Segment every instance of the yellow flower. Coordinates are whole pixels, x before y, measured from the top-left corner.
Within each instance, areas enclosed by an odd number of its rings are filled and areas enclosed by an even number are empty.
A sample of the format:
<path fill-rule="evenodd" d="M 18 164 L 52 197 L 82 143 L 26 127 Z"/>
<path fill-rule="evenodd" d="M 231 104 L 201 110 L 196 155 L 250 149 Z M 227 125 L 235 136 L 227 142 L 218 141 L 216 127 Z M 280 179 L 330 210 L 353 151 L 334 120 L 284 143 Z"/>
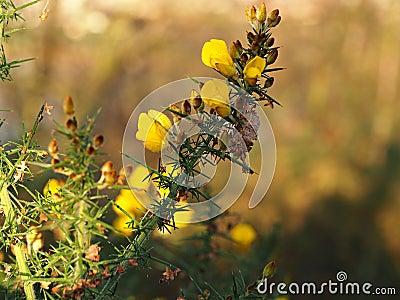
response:
<path fill-rule="evenodd" d="M 232 77 L 236 73 L 236 69 L 233 65 L 233 61 L 228 51 L 225 41 L 216 39 L 212 39 L 203 45 L 202 52 L 202 60 L 205 65 L 214 68 L 227 77 Z"/>
<path fill-rule="evenodd" d="M 32 229 L 32 231 L 28 233 L 27 233 L 26 237 L 28 254 L 31 255 L 33 249 L 33 252 L 36 252 L 42 248 L 44 244 L 43 236 L 42 233 L 38 232 L 37 229 Z"/>
<path fill-rule="evenodd" d="M 121 235 L 126 234 L 124 235 L 128 236 L 132 234 L 132 228 L 128 228 L 128 224 L 126 224 L 132 220 L 126 215 L 124 213 L 123 215 L 119 215 L 115 218 L 113 222 L 113 226 L 121 232 L 114 232 Z M 131 214 L 132 218 L 133 217 L 135 216 Z"/>
<path fill-rule="evenodd" d="M 115 232 L 118 234 L 122 234 L 129 235 L 133 232 L 131 228 L 128 229 L 126 223 L 131 220 L 125 213 L 125 212 L 133 217 L 143 214 L 141 213 L 146 210 L 138 200 L 131 190 L 126 189 L 122 189 L 114 202 L 126 212 L 121 211 L 116 205 L 112 207 L 114 211 L 117 215 L 113 222 L 113 226 L 122 232 Z M 140 190 L 148 190 L 149 186 L 149 182 L 146 178 L 148 175 L 148 170 L 143 166 L 138 166 L 132 173 L 128 179 L 129 184 L 134 188 Z"/>
<path fill-rule="evenodd" d="M 144 142 L 145 147 L 149 150 L 153 152 L 160 152 L 162 148 L 167 144 L 163 142 L 168 131 L 172 125 L 168 117 L 164 114 L 155 110 L 149 110 L 147 114 L 142 112 L 139 117 L 138 124 L 138 130 L 136 133 L 136 138 Z"/>
<path fill-rule="evenodd" d="M 201 97 L 204 102 L 212 108 L 216 110 L 218 114 L 222 117 L 226 117 L 230 114 L 229 97 L 229 88 L 223 81 L 214 79 L 215 80 L 210 80 L 205 83 L 200 92 Z"/>
<path fill-rule="evenodd" d="M 66 183 L 61 180 L 58 180 L 54 178 L 50 178 L 44 187 L 43 190 L 43 194 L 46 196 L 51 196 L 56 194 L 59 193 L 60 188 Z"/>
<path fill-rule="evenodd" d="M 239 249 L 244 250 L 248 249 L 249 246 L 253 243 L 256 238 L 256 233 L 254 229 L 251 225 L 243 223 L 241 223 L 237 225 L 230 231 L 230 236 L 237 244 Z"/>
<path fill-rule="evenodd" d="M 51 202 L 53 206 L 53 207 L 56 211 L 60 211 L 61 209 L 62 199 L 60 195 L 60 189 L 65 185 L 65 181 L 61 180 L 62 179 L 58 180 L 54 178 L 50 178 L 46 184 L 43 189 L 43 195 L 46 197 L 51 197 Z M 59 218 L 62 215 L 58 214 L 57 214 Z"/>
<path fill-rule="evenodd" d="M 260 78 L 263 71 L 266 65 L 266 60 L 258 56 L 255 56 L 255 57 L 248 61 L 243 71 L 245 76 L 246 81 L 252 86 L 256 85 L 257 78 Z"/>
<path fill-rule="evenodd" d="M 116 204 L 128 213 L 132 215 L 136 214 L 140 211 L 144 211 L 145 209 L 135 196 L 131 190 L 126 189 L 122 189 L 116 199 L 114 204 Z M 149 184 L 148 179 L 144 179 L 149 175 L 147 169 L 143 166 L 138 166 L 132 173 L 128 179 L 129 183 L 133 188 L 138 189 L 148 190 Z M 126 214 L 117 207 L 118 206 L 113 206 L 113 209 L 117 215 L 122 216 Z"/>

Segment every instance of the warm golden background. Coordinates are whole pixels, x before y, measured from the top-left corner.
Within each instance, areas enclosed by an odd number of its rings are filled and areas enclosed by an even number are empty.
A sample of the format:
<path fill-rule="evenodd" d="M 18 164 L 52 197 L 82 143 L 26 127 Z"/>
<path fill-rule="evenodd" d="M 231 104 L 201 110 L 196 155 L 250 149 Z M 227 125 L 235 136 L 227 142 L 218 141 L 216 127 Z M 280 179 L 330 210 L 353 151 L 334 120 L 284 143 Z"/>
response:
<path fill-rule="evenodd" d="M 243 199 L 233 207 L 233 211 L 241 211 L 242 218 L 254 226 L 260 236 L 270 231 L 273 224 L 280 223 L 282 227 L 276 255 L 279 270 L 294 282 L 332 280 L 340 269 L 346 271 L 352 281 L 369 281 L 382 286 L 397 286 L 400 278 L 400 131 L 399 123 L 400 102 L 400 0 L 275 0 L 266 2 L 268 10 L 279 8 L 283 19 L 280 25 L 273 29 L 277 44 L 282 45 L 276 66 L 288 67 L 275 75 L 275 83 L 269 92 L 285 106 L 266 111 L 276 136 L 278 158 L 276 172 L 271 188 L 262 205 L 251 211 L 246 208 L 247 201 Z M 20 123 L 23 119 L 29 126 L 43 101 L 56 106 L 53 116 L 62 118 L 61 103 L 66 94 L 74 98 L 80 118 L 102 107 L 97 129 L 107 140 L 104 151 L 120 166 L 121 143 L 125 125 L 136 103 L 153 90 L 171 81 L 191 76 L 218 76 L 202 64 L 200 54 L 203 43 L 211 38 L 225 39 L 228 43 L 237 38 L 243 41 L 248 28 L 244 13 L 246 7 L 259 2 L 234 0 L 162 1 L 56 0 L 49 3 L 50 17 L 42 23 L 38 18 L 45 2 L 25 10 L 26 31 L 14 35 L 6 49 L 10 59 L 37 57 L 35 61 L 27 63 L 13 73 L 14 81 L 0 85 L 0 108 L 14 110 L 14 114 L 6 114 L 8 125 L 7 137 L 2 133 L 1 139 L 14 139 L 20 131 Z M 38 140 L 46 146 L 50 135 L 51 121 L 45 121 Z M 297 295 L 294 299 L 309 299 Z"/>

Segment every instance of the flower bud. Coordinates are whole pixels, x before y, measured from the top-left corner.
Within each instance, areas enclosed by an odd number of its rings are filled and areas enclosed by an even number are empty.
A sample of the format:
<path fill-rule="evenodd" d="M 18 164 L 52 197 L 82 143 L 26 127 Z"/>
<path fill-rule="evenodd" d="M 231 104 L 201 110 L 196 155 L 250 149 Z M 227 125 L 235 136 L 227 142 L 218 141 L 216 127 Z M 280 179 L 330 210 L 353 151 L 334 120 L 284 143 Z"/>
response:
<path fill-rule="evenodd" d="M 268 14 L 268 20 L 275 21 L 279 15 L 279 9 L 275 9 L 271 11 Z"/>
<path fill-rule="evenodd" d="M 91 155 L 95 155 L 96 151 L 94 147 L 93 146 L 89 144 L 87 147 L 86 151 L 88 155 L 93 156 Z"/>
<path fill-rule="evenodd" d="M 267 18 L 266 11 L 266 7 L 264 1 L 257 10 L 256 15 L 257 20 L 261 23 L 263 23 L 266 19 Z"/>
<path fill-rule="evenodd" d="M 267 22 L 267 26 L 270 27 L 274 27 L 280 23 L 281 17 L 279 15 L 279 10 L 277 9 L 274 10 L 268 13 Z"/>
<path fill-rule="evenodd" d="M 263 278 L 270 278 L 274 275 L 276 270 L 276 266 L 275 261 L 271 261 L 264 267 L 263 272 Z"/>
<path fill-rule="evenodd" d="M 69 118 L 66 122 L 66 126 L 69 130 L 74 131 L 77 127 L 77 122 L 75 117 L 71 118 Z"/>
<path fill-rule="evenodd" d="M 256 37 L 253 32 L 249 31 L 251 32 L 248 32 L 247 37 L 248 40 L 251 44 L 255 39 Z"/>
<path fill-rule="evenodd" d="M 233 41 L 230 47 L 230 56 L 235 60 L 239 58 L 243 51 L 243 48 L 239 40 Z"/>
<path fill-rule="evenodd" d="M 246 12 L 246 17 L 249 22 L 253 22 L 252 21 L 256 20 L 256 9 L 254 5 L 246 9 L 245 14 Z"/>
<path fill-rule="evenodd" d="M 188 100 L 185 99 L 182 104 L 182 113 L 186 115 L 189 115 L 191 112 L 191 106 Z"/>
<path fill-rule="evenodd" d="M 274 78 L 272 77 L 268 77 L 265 82 L 264 84 L 264 88 L 268 88 L 272 86 L 274 82 Z"/>
<path fill-rule="evenodd" d="M 101 170 L 103 174 L 109 172 L 111 172 L 113 169 L 113 165 L 112 161 L 109 161 L 105 162 L 101 168 Z"/>
<path fill-rule="evenodd" d="M 203 101 L 202 101 L 201 97 L 196 90 L 193 89 L 191 92 L 190 97 L 190 102 L 195 110 L 199 110 L 198 109 L 202 104 Z"/>
<path fill-rule="evenodd" d="M 251 50 L 255 52 L 258 52 L 259 48 L 260 50 L 260 45 L 256 42 L 258 41 L 253 41 L 251 44 Z"/>
<path fill-rule="evenodd" d="M 63 104 L 63 109 L 65 114 L 69 115 L 73 115 L 74 113 L 74 105 L 71 96 L 67 96 L 64 101 Z"/>
<path fill-rule="evenodd" d="M 266 42 L 266 46 L 269 47 L 273 46 L 274 42 L 275 42 L 275 38 L 274 37 L 270 37 Z"/>
<path fill-rule="evenodd" d="M 114 170 L 110 172 L 108 172 L 104 175 L 105 177 L 105 184 L 110 185 L 110 184 L 114 184 L 117 178 L 117 172 Z"/>
<path fill-rule="evenodd" d="M 51 140 L 48 146 L 48 151 L 49 153 L 52 157 L 56 157 L 59 149 L 58 150 L 58 146 L 57 143 L 55 139 Z"/>
<path fill-rule="evenodd" d="M 102 135 L 96 135 L 93 139 L 94 146 L 95 148 L 99 148 L 104 142 L 104 136 Z"/>
<path fill-rule="evenodd" d="M 281 20 L 281 16 L 278 16 L 277 19 L 271 22 L 270 21 L 269 27 L 273 27 L 277 26 L 280 22 Z"/>
<path fill-rule="evenodd" d="M 278 56 L 278 51 L 279 50 L 275 49 L 273 50 L 269 53 L 268 54 L 266 58 L 267 65 L 268 64 L 273 64 L 276 60 Z"/>
<path fill-rule="evenodd" d="M 240 62 L 244 65 L 247 63 L 248 59 L 248 55 L 244 53 L 243 53 L 240 58 Z"/>
<path fill-rule="evenodd" d="M 175 111 L 170 113 L 172 113 L 173 121 L 173 123 L 178 123 L 182 117 L 178 114 L 177 113 L 181 113 L 182 113 L 181 108 L 176 105 L 172 104 L 170 104 L 169 107 L 170 110 Z M 176 113 L 175 113 L 173 112 L 178 112 Z"/>

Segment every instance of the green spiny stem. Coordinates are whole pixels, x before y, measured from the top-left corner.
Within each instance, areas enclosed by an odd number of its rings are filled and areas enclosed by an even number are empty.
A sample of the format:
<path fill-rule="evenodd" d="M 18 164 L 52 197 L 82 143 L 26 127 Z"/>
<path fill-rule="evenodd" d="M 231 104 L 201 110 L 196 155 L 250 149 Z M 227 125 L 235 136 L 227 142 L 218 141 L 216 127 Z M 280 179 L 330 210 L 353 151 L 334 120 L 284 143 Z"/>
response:
<path fill-rule="evenodd" d="M 137 236 L 128 248 L 126 252 L 129 254 L 131 252 L 136 250 L 134 249 L 139 249 L 144 246 L 144 244 L 148 239 L 151 233 L 155 228 L 159 220 L 159 217 L 155 215 L 152 215 L 149 221 L 145 225 L 142 232 Z M 113 289 L 115 285 L 120 279 L 122 273 L 119 274 L 115 273 L 106 283 L 97 297 L 96 300 L 100 300 L 104 299 L 109 291 Z M 125 259 L 120 265 L 124 270 L 128 267 L 128 263 Z M 118 269 L 120 268 L 115 268 Z"/>
<path fill-rule="evenodd" d="M 22 275 L 21 276 L 22 280 L 28 280 L 32 277 L 26 261 L 25 254 L 22 242 L 18 241 L 14 246 L 14 250 L 19 271 Z M 2 206 L 7 220 L 16 219 L 14 215 L 14 211 L 6 184 L 3 182 L 1 183 L 2 188 L 0 194 Z M 27 300 L 36 300 L 32 282 L 25 281 L 23 287 L 24 285 L 24 290 Z"/>

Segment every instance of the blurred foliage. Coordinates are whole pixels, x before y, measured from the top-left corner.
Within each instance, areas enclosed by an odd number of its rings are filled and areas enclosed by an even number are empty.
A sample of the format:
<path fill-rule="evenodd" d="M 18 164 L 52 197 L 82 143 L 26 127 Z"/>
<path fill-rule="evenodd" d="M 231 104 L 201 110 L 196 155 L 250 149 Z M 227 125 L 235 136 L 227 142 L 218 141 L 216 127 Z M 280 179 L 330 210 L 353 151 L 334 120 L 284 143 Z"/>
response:
<path fill-rule="evenodd" d="M 273 223 L 282 222 L 280 245 L 276 251 L 278 269 L 295 281 L 331 279 L 340 270 L 345 270 L 354 281 L 369 281 L 387 286 L 398 284 L 400 277 L 400 188 L 399 163 L 400 159 L 399 118 L 399 99 L 400 42 L 398 38 L 400 25 L 400 3 L 396 0 L 344 0 L 310 1 L 290 0 L 281 2 L 269 1 L 267 7 L 278 6 L 284 19 L 275 37 L 279 45 L 291 45 L 281 48 L 277 63 L 290 69 L 275 76 L 282 83 L 272 87 L 271 93 L 278 96 L 285 106 L 268 113 L 277 138 L 278 160 L 275 178 L 264 202 L 255 210 L 247 211 L 245 201 L 238 201 L 232 209 L 234 213 L 246 209 L 243 217 L 255 227 L 260 237 L 269 232 Z M 152 90 L 166 83 L 186 76 L 213 75 L 212 71 L 204 67 L 199 59 L 201 46 L 210 36 L 221 37 L 228 41 L 240 35 L 243 27 L 243 11 L 250 1 L 198 1 L 194 4 L 183 1 L 168 2 L 112 1 L 70 1 L 67 6 L 60 1 L 50 1 L 48 20 L 40 22 L 41 7 L 32 8 L 31 16 L 27 15 L 29 31 L 18 33 L 18 38 L 7 44 L 14 58 L 36 56 L 36 60 L 15 71 L 14 82 L 0 86 L 0 103 L 3 108 L 13 109 L 21 119 L 29 120 L 43 100 L 57 106 L 53 114 L 61 114 L 60 104 L 66 93 L 87 101 L 76 104 L 85 115 L 102 107 L 107 111 L 99 117 L 100 132 L 110 138 L 103 147 L 118 161 L 124 127 L 136 103 Z M 143 284 L 153 286 L 160 273 L 149 271 L 148 279 L 125 276 L 124 287 L 143 290 Z M 262 260 L 270 244 L 264 238 L 258 238 L 256 255 L 244 254 L 243 259 Z M 19 120 L 8 118 L 11 128 L 7 133 L 9 139 L 17 136 Z M 240 266 L 242 272 L 251 272 L 254 265 Z M 176 295 L 172 285 L 161 289 Z M 233 269 L 236 261 L 228 261 L 229 269 Z M 297 296 L 292 299 L 307 299 L 307 296 Z"/>

